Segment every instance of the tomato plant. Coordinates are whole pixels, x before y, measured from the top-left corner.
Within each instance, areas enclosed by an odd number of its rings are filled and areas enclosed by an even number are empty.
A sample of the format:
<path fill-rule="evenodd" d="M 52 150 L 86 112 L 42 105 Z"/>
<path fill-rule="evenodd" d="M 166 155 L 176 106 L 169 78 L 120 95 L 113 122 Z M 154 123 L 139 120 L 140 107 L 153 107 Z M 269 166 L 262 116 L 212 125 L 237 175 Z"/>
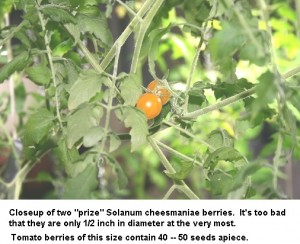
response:
<path fill-rule="evenodd" d="M 0 170 L 0 198 L 29 198 L 23 193 L 27 183 L 47 182 L 52 187 L 44 190 L 42 197 L 63 199 L 144 198 L 239 198 L 292 198 L 300 196 L 293 184 L 299 177 L 295 176 L 300 156 L 299 66 L 300 52 L 298 6 L 293 0 L 224 1 L 206 0 L 185 1 L 173 0 L 116 1 L 106 0 L 8 0 L 0 3 L 0 148 L 7 148 L 1 159 Z M 147 87 L 146 80 L 154 80 Z"/>
<path fill-rule="evenodd" d="M 148 84 L 147 89 L 157 95 L 161 100 L 163 105 L 167 103 L 170 99 L 171 95 L 170 91 L 164 85 L 160 84 L 159 83 L 157 80 L 154 80 Z"/>
<path fill-rule="evenodd" d="M 156 94 L 146 93 L 142 95 L 141 96 L 137 102 L 137 108 L 138 108 L 144 112 L 147 118 L 148 119 L 152 119 L 156 117 L 160 114 L 162 107 L 162 101 Z"/>

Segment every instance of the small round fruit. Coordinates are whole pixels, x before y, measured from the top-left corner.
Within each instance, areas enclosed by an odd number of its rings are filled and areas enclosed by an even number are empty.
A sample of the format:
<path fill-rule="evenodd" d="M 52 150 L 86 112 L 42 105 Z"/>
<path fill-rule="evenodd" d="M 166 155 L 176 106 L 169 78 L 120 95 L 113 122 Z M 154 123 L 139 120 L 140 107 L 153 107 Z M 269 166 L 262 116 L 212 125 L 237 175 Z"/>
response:
<path fill-rule="evenodd" d="M 157 80 L 153 80 L 147 87 L 148 90 L 154 93 L 158 96 L 159 96 L 161 100 L 163 105 L 167 103 L 169 101 L 171 94 L 169 90 L 164 86 L 160 84 L 159 83 Z"/>
<path fill-rule="evenodd" d="M 142 95 L 141 95 L 137 102 L 137 103 L 136 107 L 143 111 L 148 119 L 152 119 L 158 116 L 160 113 L 162 109 L 162 102 L 160 98 L 156 95 L 151 93 L 146 93 Z"/>

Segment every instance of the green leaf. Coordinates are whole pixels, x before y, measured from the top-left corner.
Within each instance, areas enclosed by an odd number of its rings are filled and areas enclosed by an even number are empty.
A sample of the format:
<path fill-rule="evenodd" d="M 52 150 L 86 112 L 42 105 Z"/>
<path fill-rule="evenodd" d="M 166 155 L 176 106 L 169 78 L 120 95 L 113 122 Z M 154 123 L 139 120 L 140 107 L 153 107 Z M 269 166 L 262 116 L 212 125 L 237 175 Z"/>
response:
<path fill-rule="evenodd" d="M 209 48 L 213 60 L 218 63 L 224 61 L 228 60 L 228 56 L 230 59 L 235 53 L 242 45 L 242 44 L 246 42 L 247 38 L 247 37 L 244 33 L 243 29 L 241 27 L 238 23 L 227 22 L 223 22 L 222 30 L 218 31 L 214 36 L 214 37 L 209 40 Z"/>
<path fill-rule="evenodd" d="M 76 108 L 83 103 L 87 102 L 99 92 L 101 92 L 101 88 L 102 84 L 106 78 L 101 76 L 97 73 L 92 70 L 88 70 L 81 74 L 80 74 L 77 80 L 73 85 L 70 90 L 70 95 L 68 101 L 68 107 L 71 111 L 72 110 Z"/>
<path fill-rule="evenodd" d="M 121 109 L 121 116 L 117 116 L 120 117 L 124 121 L 125 127 L 130 128 L 131 128 L 130 132 L 131 138 L 131 151 L 135 151 L 136 150 L 142 146 L 147 142 L 146 138 L 148 134 L 148 127 L 146 118 L 143 112 L 133 107 L 128 106 Z"/>
<path fill-rule="evenodd" d="M 76 148 L 73 148 L 69 149 L 66 144 L 66 142 L 65 140 L 61 140 L 58 142 L 58 146 L 55 150 L 55 154 L 58 158 L 60 163 L 62 163 L 66 172 L 68 176 L 73 177 L 77 175 L 79 173 L 75 171 L 75 167 L 74 166 L 75 162 L 82 160 L 82 158 Z"/>
<path fill-rule="evenodd" d="M 30 38 L 29 38 L 27 33 L 26 32 L 25 28 L 23 28 L 19 31 L 14 33 L 14 37 L 18 39 L 28 48 L 32 47 L 31 46 L 31 43 Z"/>
<path fill-rule="evenodd" d="M 83 107 L 80 109 L 71 114 L 67 119 L 67 144 L 68 148 L 72 148 L 76 142 L 77 142 L 89 132 L 90 128 L 94 127 L 99 125 L 100 118 L 102 117 L 102 108 L 100 107 L 94 107 L 90 105 L 86 105 L 88 106 Z"/>
<path fill-rule="evenodd" d="M 134 74 L 132 75 L 131 75 L 122 80 L 120 86 L 121 95 L 125 102 L 124 104 L 134 106 L 142 93 L 142 89 L 141 82 L 142 81 L 138 80 L 138 75 Z"/>
<path fill-rule="evenodd" d="M 69 1 L 72 6 L 72 7 L 76 7 L 81 6 L 79 7 L 90 5 L 97 5 L 99 4 L 99 0 L 69 0 Z"/>
<path fill-rule="evenodd" d="M 70 23 L 69 23 L 65 24 L 65 25 L 69 32 L 71 34 L 75 41 L 74 46 L 80 38 L 80 30 L 78 26 L 74 24 Z"/>
<path fill-rule="evenodd" d="M 36 66 L 28 67 L 25 71 L 27 74 L 29 79 L 38 85 L 42 85 L 47 86 L 49 83 L 51 79 L 51 72 L 48 67 L 41 65 Z"/>
<path fill-rule="evenodd" d="M 94 127 L 90 128 L 88 132 L 84 135 L 83 140 L 83 145 L 88 148 L 93 146 L 97 144 L 98 142 L 102 140 L 105 135 L 104 130 L 104 129 L 98 126 L 96 127 Z"/>
<path fill-rule="evenodd" d="M 150 47 L 148 52 L 148 56 L 149 70 L 153 77 L 156 77 L 155 66 L 155 61 L 158 54 L 159 47 L 161 38 L 167 33 L 169 32 L 170 28 L 171 27 L 166 27 L 168 28 L 157 29 L 153 30 L 149 35 Z"/>
<path fill-rule="evenodd" d="M 193 87 L 189 90 L 188 95 L 189 95 L 188 104 L 188 111 L 191 112 L 201 108 L 204 101 L 206 101 L 206 96 L 205 98 L 204 92 L 203 85 L 199 84 L 201 82 L 196 82 Z"/>
<path fill-rule="evenodd" d="M 110 133 L 109 136 L 109 153 L 113 152 L 114 151 L 119 148 L 120 144 L 121 146 L 121 141 L 119 137 L 114 133 Z"/>
<path fill-rule="evenodd" d="M 193 170 L 194 166 L 192 162 L 181 161 L 178 165 L 179 169 L 176 173 L 166 173 L 167 176 L 174 180 L 184 180 L 192 170 Z"/>
<path fill-rule="evenodd" d="M 257 116 L 261 115 L 262 111 L 268 108 L 268 104 L 273 101 L 276 97 L 277 92 L 276 83 L 274 74 L 269 71 L 267 71 L 258 78 L 259 82 L 259 83 L 256 87 L 256 91 L 257 97 L 252 106 L 252 119 L 255 120 Z"/>
<path fill-rule="evenodd" d="M 220 161 L 224 161 L 235 162 L 235 167 L 241 167 L 246 161 L 242 154 L 241 153 L 232 147 L 224 146 L 219 148 L 218 149 L 211 153 L 205 161 L 204 166 L 206 168 L 210 171 L 213 171 L 216 167 L 219 162 Z"/>
<path fill-rule="evenodd" d="M 222 147 L 233 147 L 234 143 L 234 142 L 233 138 L 229 135 L 227 131 L 222 129 L 218 129 L 220 130 L 215 130 L 211 132 L 206 140 L 206 141 L 214 150 L 218 149 Z"/>
<path fill-rule="evenodd" d="M 57 22 L 64 23 L 76 23 L 77 21 L 75 17 L 65 10 L 61 8 L 57 7 L 47 7 L 42 9 L 43 13 L 48 17 Z"/>
<path fill-rule="evenodd" d="M 53 114 L 45 108 L 41 108 L 43 109 L 40 109 L 30 116 L 25 126 L 24 138 L 26 138 L 27 146 L 34 143 L 38 144 L 40 142 L 45 138 L 51 134 L 50 130 L 54 125 L 53 121 L 55 118 Z"/>
<path fill-rule="evenodd" d="M 214 91 L 215 96 L 217 99 L 222 98 L 226 98 L 235 95 L 253 87 L 253 84 L 242 78 L 233 82 L 231 81 L 217 82 L 212 88 Z"/>
<path fill-rule="evenodd" d="M 231 191 L 235 190 L 241 187 L 247 179 L 247 178 L 255 173 L 261 168 L 261 164 L 259 163 L 250 163 L 243 166 L 236 176 L 234 180 L 234 182 L 231 188 Z"/>
<path fill-rule="evenodd" d="M 107 156 L 108 161 L 113 168 L 117 175 L 118 181 L 118 185 L 120 189 L 124 189 L 127 185 L 128 183 L 128 179 L 122 168 L 118 162 L 113 158 L 109 156 Z"/>
<path fill-rule="evenodd" d="M 149 130 L 150 134 L 156 133 L 159 130 L 163 120 L 165 119 L 168 114 L 171 110 L 172 108 L 170 102 L 168 102 L 168 103 L 164 105 L 160 114 L 154 119 L 154 122 L 151 126 Z"/>
<path fill-rule="evenodd" d="M 71 49 L 74 44 L 73 40 L 70 38 L 58 44 L 52 51 L 52 55 L 55 56 L 61 57 L 67 53 L 67 52 L 71 50 Z"/>
<path fill-rule="evenodd" d="M 94 34 L 105 46 L 109 47 L 112 45 L 113 41 L 112 35 L 108 27 L 107 22 L 105 16 L 102 12 L 97 9 L 99 7 L 89 7 L 89 9 L 85 9 L 84 14 L 83 12 L 77 15 L 76 18 L 77 18 L 80 30 L 84 32 L 88 32 Z"/>
<path fill-rule="evenodd" d="M 98 185 L 97 174 L 97 168 L 96 164 L 89 164 L 82 172 L 75 177 L 67 180 L 64 187 L 63 198 L 66 199 L 88 199 L 91 197 L 91 193 L 96 190 Z"/>
<path fill-rule="evenodd" d="M 0 83 L 9 78 L 14 72 L 23 70 L 31 61 L 30 57 L 28 52 L 22 52 L 21 54 L 15 57 L 14 58 L 13 60 L 3 66 L 0 70 Z"/>
<path fill-rule="evenodd" d="M 201 26 L 201 25 L 208 17 L 211 10 L 211 7 L 208 1 L 206 0 L 200 0 L 196 1 L 184 1 L 184 14 L 186 19 L 188 23 L 193 24 L 197 26 Z"/>
<path fill-rule="evenodd" d="M 252 176 L 251 178 L 253 183 L 256 184 L 260 185 L 265 183 L 268 182 L 272 182 L 274 176 L 273 173 L 272 169 L 269 167 L 262 167 L 256 171 Z"/>
<path fill-rule="evenodd" d="M 208 188 L 207 190 L 216 196 L 221 195 L 222 197 L 226 197 L 231 188 L 231 186 L 233 182 L 233 178 L 230 173 L 224 174 L 224 172 L 218 171 L 211 174 L 209 176 L 209 181 L 206 182 L 206 184 Z"/>
<path fill-rule="evenodd" d="M 39 172 L 37 176 L 36 176 L 34 180 L 38 182 L 53 182 L 54 180 L 54 179 L 49 172 L 48 172 L 43 171 Z"/>

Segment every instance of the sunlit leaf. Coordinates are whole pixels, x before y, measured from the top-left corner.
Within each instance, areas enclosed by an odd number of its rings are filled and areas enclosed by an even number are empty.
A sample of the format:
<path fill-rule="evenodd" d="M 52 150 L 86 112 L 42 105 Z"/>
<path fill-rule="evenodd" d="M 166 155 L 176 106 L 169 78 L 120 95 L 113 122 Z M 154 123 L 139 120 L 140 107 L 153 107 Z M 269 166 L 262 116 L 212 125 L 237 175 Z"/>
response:
<path fill-rule="evenodd" d="M 138 76 L 136 75 L 130 75 L 121 81 L 120 87 L 121 95 L 125 102 L 124 104 L 133 106 L 136 104 L 139 97 L 142 93 L 142 85 L 140 80 L 138 80 Z"/>
<path fill-rule="evenodd" d="M 169 31 L 169 27 L 166 28 L 158 29 L 153 30 L 149 35 L 150 46 L 148 54 L 148 56 L 149 70 L 153 77 L 156 77 L 155 66 L 155 61 L 158 54 L 159 46 L 160 41 L 163 36 Z"/>
<path fill-rule="evenodd" d="M 178 165 L 179 169 L 176 173 L 166 173 L 167 176 L 174 180 L 184 180 L 189 174 L 192 170 L 193 170 L 194 166 L 192 162 L 181 161 Z"/>

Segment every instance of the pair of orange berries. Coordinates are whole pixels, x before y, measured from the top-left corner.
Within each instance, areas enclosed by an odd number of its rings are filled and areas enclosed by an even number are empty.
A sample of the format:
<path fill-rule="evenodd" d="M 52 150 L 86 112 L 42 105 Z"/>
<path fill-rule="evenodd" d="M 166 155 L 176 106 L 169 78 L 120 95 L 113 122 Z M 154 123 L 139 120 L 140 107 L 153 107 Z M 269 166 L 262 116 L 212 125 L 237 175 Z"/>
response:
<path fill-rule="evenodd" d="M 169 90 L 164 86 L 157 81 L 158 80 L 153 80 L 147 87 L 148 92 L 140 96 L 140 98 L 138 99 L 136 107 L 143 111 L 148 119 L 152 119 L 158 116 L 162 110 L 162 106 L 168 102 L 170 98 L 171 94 Z"/>

